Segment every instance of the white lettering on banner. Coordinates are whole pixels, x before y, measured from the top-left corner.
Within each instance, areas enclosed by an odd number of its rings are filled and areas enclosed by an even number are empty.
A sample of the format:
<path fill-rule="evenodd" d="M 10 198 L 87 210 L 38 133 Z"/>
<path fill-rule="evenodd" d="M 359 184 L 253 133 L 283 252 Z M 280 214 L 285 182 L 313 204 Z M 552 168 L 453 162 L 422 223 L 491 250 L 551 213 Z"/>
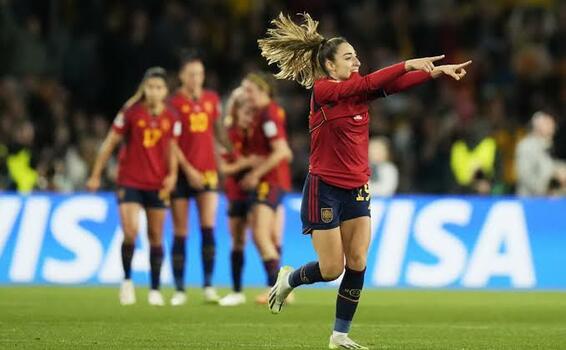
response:
<path fill-rule="evenodd" d="M 450 199 L 436 201 L 422 209 L 418 215 L 414 225 L 414 237 L 417 243 L 426 251 L 437 258 L 438 262 L 434 264 L 427 264 L 420 262 L 409 262 L 407 269 L 407 284 L 422 287 L 440 287 L 448 285 L 456 281 L 461 275 L 465 267 L 467 256 L 466 247 L 458 238 L 442 227 L 447 224 L 453 224 L 461 226 L 468 224 L 471 216 L 471 205 L 463 200 Z"/>
<path fill-rule="evenodd" d="M 7 240 L 12 230 L 21 208 L 22 202 L 20 198 L 16 196 L 2 196 L 0 199 L 0 211 L 1 215 L 0 222 L 0 257 L 1 257 Z"/>
<path fill-rule="evenodd" d="M 115 231 L 113 238 L 99 273 L 98 278 L 99 282 L 104 283 L 119 283 L 124 277 L 121 261 L 121 247 L 124 235 L 122 229 L 118 226 Z M 149 259 L 149 244 L 147 236 L 147 219 L 144 211 L 140 211 L 139 218 L 139 225 L 138 236 L 132 262 L 132 272 L 147 272 L 150 270 Z M 172 278 L 170 261 L 167 257 L 167 251 L 164 251 L 165 254 L 161 271 L 161 279 L 162 283 L 168 283 L 172 282 Z"/>
<path fill-rule="evenodd" d="M 376 286 L 395 286 L 399 281 L 401 273 L 410 231 L 410 226 L 415 208 L 414 202 L 409 200 L 397 200 L 391 202 L 388 211 L 382 231 L 382 235 L 378 249 L 373 275 L 373 281 Z"/>
<path fill-rule="evenodd" d="M 47 282 L 62 283 L 78 283 L 87 281 L 99 268 L 103 253 L 103 247 L 94 234 L 80 226 L 80 222 L 86 220 L 103 223 L 106 219 L 108 210 L 108 204 L 103 198 L 92 196 L 82 196 L 78 197 L 71 197 L 59 205 L 52 214 L 51 229 L 53 236 L 61 246 L 72 252 L 76 257 L 72 260 L 62 260 L 51 257 L 46 258 L 43 268 L 43 277 Z"/>
<path fill-rule="evenodd" d="M 476 288 L 486 286 L 492 276 L 509 276 L 513 287 L 524 288 L 535 287 L 536 280 L 524 212 L 521 204 L 517 201 L 502 201 L 493 205 L 485 221 L 469 263 L 468 269 L 462 280 L 462 286 Z M 506 248 L 501 251 L 502 245 Z"/>
<path fill-rule="evenodd" d="M 9 274 L 11 282 L 32 282 L 34 278 L 42 244 L 44 238 L 46 225 L 49 217 L 50 205 L 50 201 L 48 197 L 40 196 L 31 196 L 26 199 L 15 249 L 14 250 L 12 263 Z"/>

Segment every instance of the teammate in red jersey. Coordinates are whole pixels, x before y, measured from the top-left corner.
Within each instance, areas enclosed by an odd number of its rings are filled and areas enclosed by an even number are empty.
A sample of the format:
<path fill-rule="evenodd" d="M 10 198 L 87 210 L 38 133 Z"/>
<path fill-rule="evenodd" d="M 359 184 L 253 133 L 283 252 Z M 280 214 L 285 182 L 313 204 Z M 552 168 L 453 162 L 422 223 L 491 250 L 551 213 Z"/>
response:
<path fill-rule="evenodd" d="M 275 62 L 280 70 L 276 78 L 294 80 L 307 88 L 312 88 L 309 121 L 311 142 L 309 174 L 304 186 L 301 213 L 303 232 L 311 235 L 313 244 L 318 256 L 318 262 L 311 262 L 295 270 L 289 267 L 282 267 L 269 297 L 269 307 L 272 313 L 279 313 L 287 295 L 297 286 L 336 279 L 346 270 L 337 295 L 335 324 L 328 348 L 367 349 L 351 340 L 348 334 L 363 286 L 367 252 L 370 240 L 370 221 L 368 181 L 369 175 L 368 153 L 369 131 L 368 103 L 374 99 L 404 90 L 445 74 L 459 81 L 466 73 L 465 68 L 471 61 L 462 64 L 434 66 L 434 63 L 445 56 L 439 56 L 407 60 L 363 76 L 359 74 L 360 62 L 352 45 L 345 38 L 337 37 L 327 40 L 317 32 L 318 23 L 307 14 L 303 15 L 304 23 L 298 25 L 281 13 L 278 18 L 272 21 L 274 28 L 268 30 L 266 38 L 258 40 L 262 54 L 270 64 Z"/>
<path fill-rule="evenodd" d="M 246 298 L 242 291 L 242 271 L 244 264 L 244 248 L 246 241 L 246 230 L 248 226 L 248 216 L 251 204 L 250 194 L 241 187 L 239 183 L 245 174 L 261 159 L 247 154 L 246 140 L 253 117 L 253 111 L 250 106 L 245 100 L 243 89 L 239 87 L 233 91 L 227 104 L 227 116 L 224 121 L 233 150 L 224 154 L 220 162 L 220 171 L 225 175 L 224 188 L 229 204 L 228 214 L 229 220 L 229 227 L 232 239 L 230 260 L 231 264 L 231 273 L 233 284 L 233 291 L 219 300 L 219 306 L 236 306 L 246 303 Z"/>
<path fill-rule="evenodd" d="M 284 111 L 273 99 L 273 88 L 269 81 L 269 75 L 262 73 L 249 73 L 241 84 L 247 100 L 255 111 L 255 115 L 248 138 L 248 152 L 265 159 L 244 176 L 241 182 L 242 187 L 247 190 L 253 191 L 253 205 L 251 215 L 251 224 L 254 240 L 262 258 L 267 275 L 267 284 L 272 287 L 275 282 L 279 268 L 280 258 L 278 250 L 272 239 L 271 228 L 276 217 L 276 210 L 280 203 L 283 190 L 280 184 L 278 168 L 281 161 L 291 159 L 292 155 L 286 139 L 286 132 L 284 126 Z M 255 300 L 261 303 L 267 301 L 267 294 L 261 295 Z"/>
<path fill-rule="evenodd" d="M 168 91 L 166 83 L 166 72 L 163 68 L 155 67 L 147 70 L 138 91 L 125 105 L 115 119 L 113 125 L 100 149 L 87 185 L 88 190 L 95 191 L 100 187 L 100 177 L 104 167 L 117 145 L 124 141 L 119 155 L 118 188 L 117 193 L 121 223 L 124 236 L 121 252 L 125 278 L 120 289 L 120 302 L 124 305 L 132 304 L 136 301 L 134 289 L 131 279 L 131 264 L 134 252 L 135 241 L 139 227 L 139 211 L 144 207 L 147 218 L 150 250 L 151 288 L 147 301 L 152 305 L 164 305 L 163 297 L 159 291 L 160 283 L 160 274 L 163 256 L 162 242 L 164 222 L 169 195 L 175 186 L 177 174 L 177 162 L 175 154 L 176 138 L 181 134 L 181 126 L 175 111 L 168 107 L 165 102 Z"/>
<path fill-rule="evenodd" d="M 171 305 L 181 305 L 186 303 L 186 296 L 184 292 L 185 248 L 188 225 L 188 201 L 191 197 L 195 197 L 198 210 L 201 234 L 201 254 L 203 269 L 203 285 L 205 302 L 217 302 L 219 298 L 217 292 L 212 286 L 212 280 L 215 261 L 215 245 L 214 230 L 218 201 L 218 178 L 215 147 L 215 140 L 224 141 L 223 130 L 220 118 L 221 110 L 219 97 L 214 91 L 203 89 L 205 77 L 205 69 L 201 58 L 193 53 L 189 53 L 182 57 L 179 74 L 181 85 L 170 101 L 174 107 L 179 113 L 183 127 L 182 135 L 179 140 L 179 147 L 181 151 L 178 155 L 180 168 L 183 172 L 178 177 L 176 188 L 172 195 L 172 209 L 174 228 L 174 241 L 172 249 L 172 262 L 176 291 L 171 300 Z"/>

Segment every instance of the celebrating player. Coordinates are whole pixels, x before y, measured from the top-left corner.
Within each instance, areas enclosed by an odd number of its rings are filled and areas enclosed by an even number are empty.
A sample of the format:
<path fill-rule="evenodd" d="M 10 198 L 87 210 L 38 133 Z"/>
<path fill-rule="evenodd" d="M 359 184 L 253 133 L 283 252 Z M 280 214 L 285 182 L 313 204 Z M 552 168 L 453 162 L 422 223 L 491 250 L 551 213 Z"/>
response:
<path fill-rule="evenodd" d="M 265 159 L 260 163 L 251 169 L 241 181 L 242 188 L 253 192 L 251 219 L 251 226 L 255 244 L 259 251 L 268 277 L 267 282 L 268 286 L 273 286 L 276 280 L 280 261 L 280 256 L 272 236 L 272 226 L 276 216 L 276 210 L 280 203 L 282 191 L 279 177 L 278 166 L 284 160 L 290 161 L 292 154 L 286 140 L 286 134 L 283 124 L 285 114 L 283 110 L 273 99 L 273 90 L 269 75 L 262 73 L 249 73 L 241 84 L 247 100 L 254 110 L 255 114 L 247 144 L 249 153 Z M 258 297 L 257 302 L 262 303 L 267 302 L 267 293 Z"/>
<path fill-rule="evenodd" d="M 139 210 L 144 207 L 147 218 L 147 226 L 150 248 L 151 290 L 148 295 L 149 305 L 165 305 L 160 290 L 160 273 L 163 257 L 162 241 L 164 220 L 169 196 L 175 185 L 177 176 L 176 143 L 175 138 L 180 135 L 181 127 L 175 112 L 164 103 L 168 92 L 165 69 L 155 67 L 147 70 L 136 94 L 128 101 L 115 119 L 113 125 L 100 149 L 87 185 L 88 190 L 95 191 L 100 187 L 100 177 L 104 167 L 117 145 L 124 141 L 119 157 L 118 186 L 117 192 L 120 216 L 124 239 L 121 249 L 122 261 L 125 277 L 120 289 L 120 303 L 125 306 L 136 302 L 134 287 L 131 278 L 131 266 L 135 242 L 139 226 Z"/>
<path fill-rule="evenodd" d="M 229 203 L 228 215 L 229 219 L 229 228 L 232 239 L 231 253 L 230 257 L 231 265 L 231 273 L 233 284 L 233 291 L 218 301 L 220 306 L 236 306 L 246 303 L 246 298 L 242 291 L 242 271 L 244 264 L 244 248 L 246 241 L 246 230 L 248 226 L 248 215 L 251 203 L 248 192 L 242 189 L 239 183 L 247 171 L 256 164 L 258 157 L 246 156 L 246 139 L 253 116 L 253 112 L 245 99 L 243 89 L 239 87 L 233 91 L 227 104 L 227 116 L 225 120 L 229 139 L 232 145 L 232 151 L 224 154 L 220 162 L 220 170 L 226 176 L 224 184 L 225 193 Z"/>
<path fill-rule="evenodd" d="M 183 305 L 186 301 L 186 295 L 184 291 L 184 276 L 186 256 L 185 247 L 188 225 L 188 200 L 193 196 L 196 200 L 199 216 L 201 236 L 201 254 L 204 278 L 203 282 L 205 302 L 217 302 L 219 297 L 216 291 L 212 286 L 212 279 L 215 261 L 215 245 L 214 230 L 218 200 L 218 177 L 215 156 L 215 138 L 224 141 L 220 115 L 220 104 L 218 95 L 213 91 L 203 89 L 205 77 L 205 71 L 202 59 L 194 53 L 190 53 L 182 57 L 179 74 L 181 86 L 171 100 L 171 104 L 177 109 L 181 118 L 183 129 L 179 142 L 180 151 L 178 155 L 180 168 L 183 173 L 178 176 L 177 184 L 172 196 L 172 211 L 174 227 L 174 240 L 172 250 L 172 259 L 173 273 L 177 292 L 172 296 L 171 305 Z"/>
<path fill-rule="evenodd" d="M 266 38 L 258 40 L 262 54 L 270 64 L 276 63 L 279 69 L 276 78 L 294 80 L 307 88 L 312 88 L 309 121 L 311 141 L 309 174 L 304 184 L 301 214 L 303 233 L 311 235 L 313 244 L 318 256 L 318 261 L 308 263 L 295 270 L 289 267 L 283 267 L 269 296 L 269 307 L 272 313 L 279 313 L 288 294 L 300 285 L 337 279 L 346 270 L 338 291 L 334 329 L 329 342 L 329 348 L 366 349 L 349 338 L 348 333 L 363 287 L 367 253 L 370 240 L 370 221 L 368 181 L 369 177 L 368 155 L 369 127 L 368 104 L 371 100 L 408 89 L 413 86 L 445 74 L 459 81 L 466 73 L 465 68 L 471 61 L 460 64 L 435 66 L 435 62 L 445 56 L 430 57 L 407 60 L 363 76 L 359 74 L 360 63 L 355 50 L 347 40 L 341 37 L 326 39 L 317 32 L 318 23 L 307 14 L 303 15 L 304 23 L 298 25 L 281 13 L 272 23 L 275 27 L 268 30 Z"/>

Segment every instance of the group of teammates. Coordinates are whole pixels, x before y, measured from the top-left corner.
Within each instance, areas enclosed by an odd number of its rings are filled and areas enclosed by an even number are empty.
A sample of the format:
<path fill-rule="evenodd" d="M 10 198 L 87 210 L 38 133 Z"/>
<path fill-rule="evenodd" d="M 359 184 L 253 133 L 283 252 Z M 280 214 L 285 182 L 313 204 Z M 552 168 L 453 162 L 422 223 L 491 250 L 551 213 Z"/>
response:
<path fill-rule="evenodd" d="M 235 146 L 220 165 L 231 176 L 227 182 L 246 190 L 254 189 L 250 224 L 267 272 L 269 286 L 268 307 L 274 315 L 280 312 L 292 290 L 302 285 L 332 281 L 344 274 L 337 293 L 335 320 L 328 347 L 332 349 L 369 349 L 351 340 L 349 333 L 363 288 L 370 234 L 368 177 L 369 103 L 373 101 L 443 76 L 459 80 L 467 74 L 465 68 L 471 61 L 459 64 L 435 65 L 445 55 L 406 60 L 362 76 L 359 72 L 360 62 L 353 46 L 343 37 L 325 38 L 317 32 L 318 23 L 306 13 L 300 26 L 281 13 L 272 23 L 266 37 L 258 40 L 262 56 L 279 68 L 276 78 L 292 80 L 311 90 L 309 129 L 311 140 L 309 172 L 303 190 L 301 213 L 304 234 L 310 234 L 318 259 L 294 269 L 288 266 L 282 267 L 276 275 L 279 263 L 277 241 L 269 224 L 274 220 L 281 186 L 277 166 L 291 155 L 284 136 L 282 112 L 272 100 L 273 91 L 265 77 L 259 74 L 250 74 L 244 80 L 240 89 L 232 95 L 230 107 L 231 125 L 230 134 Z M 126 103 L 126 110 L 118 116 L 98 158 L 88 187 L 97 189 L 102 168 L 116 144 L 126 136 L 128 141 L 121 164 L 126 169 L 137 159 L 136 169 L 152 168 L 156 176 L 146 183 L 131 182 L 135 170 L 121 170 L 118 178 L 120 209 L 125 235 L 122 253 L 127 282 L 140 203 L 146 208 L 151 249 L 152 290 L 149 297 L 157 295 L 163 301 L 157 289 L 162 254 L 161 235 L 164 211 L 152 205 L 172 191 L 177 179 L 177 160 L 188 175 L 190 168 L 182 157 L 175 141 L 181 134 L 182 127 L 165 105 L 166 88 L 163 71 L 148 70 L 138 98 Z M 229 191 L 231 219 L 230 224 L 233 239 L 232 268 L 235 295 L 239 294 L 243 243 L 246 220 L 240 210 L 248 205 L 238 191 Z M 140 149 L 145 157 L 128 154 Z M 153 131 L 152 123 L 162 125 L 158 132 Z M 164 91 L 157 99 L 156 89 Z M 152 152 L 147 148 L 146 144 L 157 149 Z M 122 289 L 132 288 L 125 282 Z M 208 257 L 209 251 L 204 250 L 203 257 Z M 249 168 L 245 176 L 240 173 Z"/>
<path fill-rule="evenodd" d="M 121 254 L 124 277 L 119 294 L 120 304 L 127 305 L 135 303 L 136 297 L 131 275 L 131 267 L 136 237 L 139 230 L 139 214 L 141 209 L 145 210 L 150 248 L 150 289 L 147 302 L 152 305 L 164 305 L 165 301 L 160 291 L 160 274 L 163 257 L 163 228 L 167 207 L 171 208 L 173 221 L 172 266 L 176 290 L 169 303 L 182 306 L 187 300 L 185 289 L 186 244 L 190 198 L 194 198 L 198 209 L 200 226 L 204 300 L 226 306 L 238 305 L 247 302 L 242 290 L 242 274 L 247 227 L 251 228 L 255 244 L 263 261 L 269 287 L 274 285 L 279 271 L 284 214 L 280 199 L 291 187 L 289 164 L 292 156 L 285 131 L 285 112 L 273 99 L 273 86 L 269 75 L 262 73 L 249 73 L 230 97 L 226 116 L 222 118 L 219 96 L 214 92 L 203 88 L 205 71 L 202 59 L 194 54 L 188 54 L 181 58 L 179 73 L 180 87 L 169 97 L 166 71 L 156 66 L 147 70 L 136 93 L 124 104 L 100 149 L 87 185 L 88 190 L 95 191 L 100 187 L 100 179 L 106 163 L 117 146 L 121 144 L 118 164 L 117 193 L 121 223 L 124 234 Z M 221 299 L 212 283 L 215 260 L 215 226 L 218 202 L 219 172 L 224 177 L 224 186 L 229 205 L 228 215 L 232 244 L 230 259 L 233 291 Z M 256 298 L 257 303 L 267 303 L 267 291 Z M 221 155 L 215 154 L 218 148 L 222 149 Z"/>

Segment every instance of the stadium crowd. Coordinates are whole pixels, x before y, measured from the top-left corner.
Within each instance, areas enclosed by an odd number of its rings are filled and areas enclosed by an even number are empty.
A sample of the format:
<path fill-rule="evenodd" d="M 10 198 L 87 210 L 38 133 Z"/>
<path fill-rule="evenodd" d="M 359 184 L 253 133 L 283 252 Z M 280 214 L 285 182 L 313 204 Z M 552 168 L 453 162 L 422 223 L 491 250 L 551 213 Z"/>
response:
<path fill-rule="evenodd" d="M 356 44 L 364 72 L 412 57 L 446 54 L 449 61 L 474 60 L 467 77 L 458 84 L 442 79 L 408 93 L 379 100 L 372 105 L 372 182 L 385 190 L 376 194 L 407 193 L 510 193 L 533 194 L 562 193 L 566 183 L 563 167 L 556 159 L 566 159 L 566 60 L 564 53 L 566 26 L 566 3 L 552 0 L 510 1 L 502 0 L 480 1 L 430 0 L 382 1 L 338 1 L 186 0 L 155 1 L 54 0 L 39 2 L 31 0 L 0 0 L 0 189 L 26 192 L 31 190 L 72 191 L 82 190 L 97 151 L 121 103 L 133 94 L 145 69 L 156 64 L 170 70 L 170 86 L 175 86 L 179 50 L 186 47 L 197 48 L 205 54 L 207 70 L 206 85 L 222 93 L 224 99 L 246 73 L 254 69 L 268 70 L 260 56 L 256 40 L 264 35 L 269 21 L 283 8 L 290 14 L 306 11 L 322 22 L 320 32 L 330 36 L 339 32 Z M 289 142 L 294 154 L 292 169 L 295 189 L 299 190 L 308 169 L 308 120 L 309 92 L 290 82 L 278 82 L 280 101 L 287 111 Z M 545 175 L 521 168 L 516 160 L 519 153 L 526 158 L 545 159 Z M 108 167 L 104 188 L 113 189 L 116 165 Z M 527 135 L 535 140 L 523 147 L 531 151 L 536 144 L 540 152 L 518 152 L 518 144 Z M 528 191 L 516 182 L 519 174 L 538 190 Z"/>

